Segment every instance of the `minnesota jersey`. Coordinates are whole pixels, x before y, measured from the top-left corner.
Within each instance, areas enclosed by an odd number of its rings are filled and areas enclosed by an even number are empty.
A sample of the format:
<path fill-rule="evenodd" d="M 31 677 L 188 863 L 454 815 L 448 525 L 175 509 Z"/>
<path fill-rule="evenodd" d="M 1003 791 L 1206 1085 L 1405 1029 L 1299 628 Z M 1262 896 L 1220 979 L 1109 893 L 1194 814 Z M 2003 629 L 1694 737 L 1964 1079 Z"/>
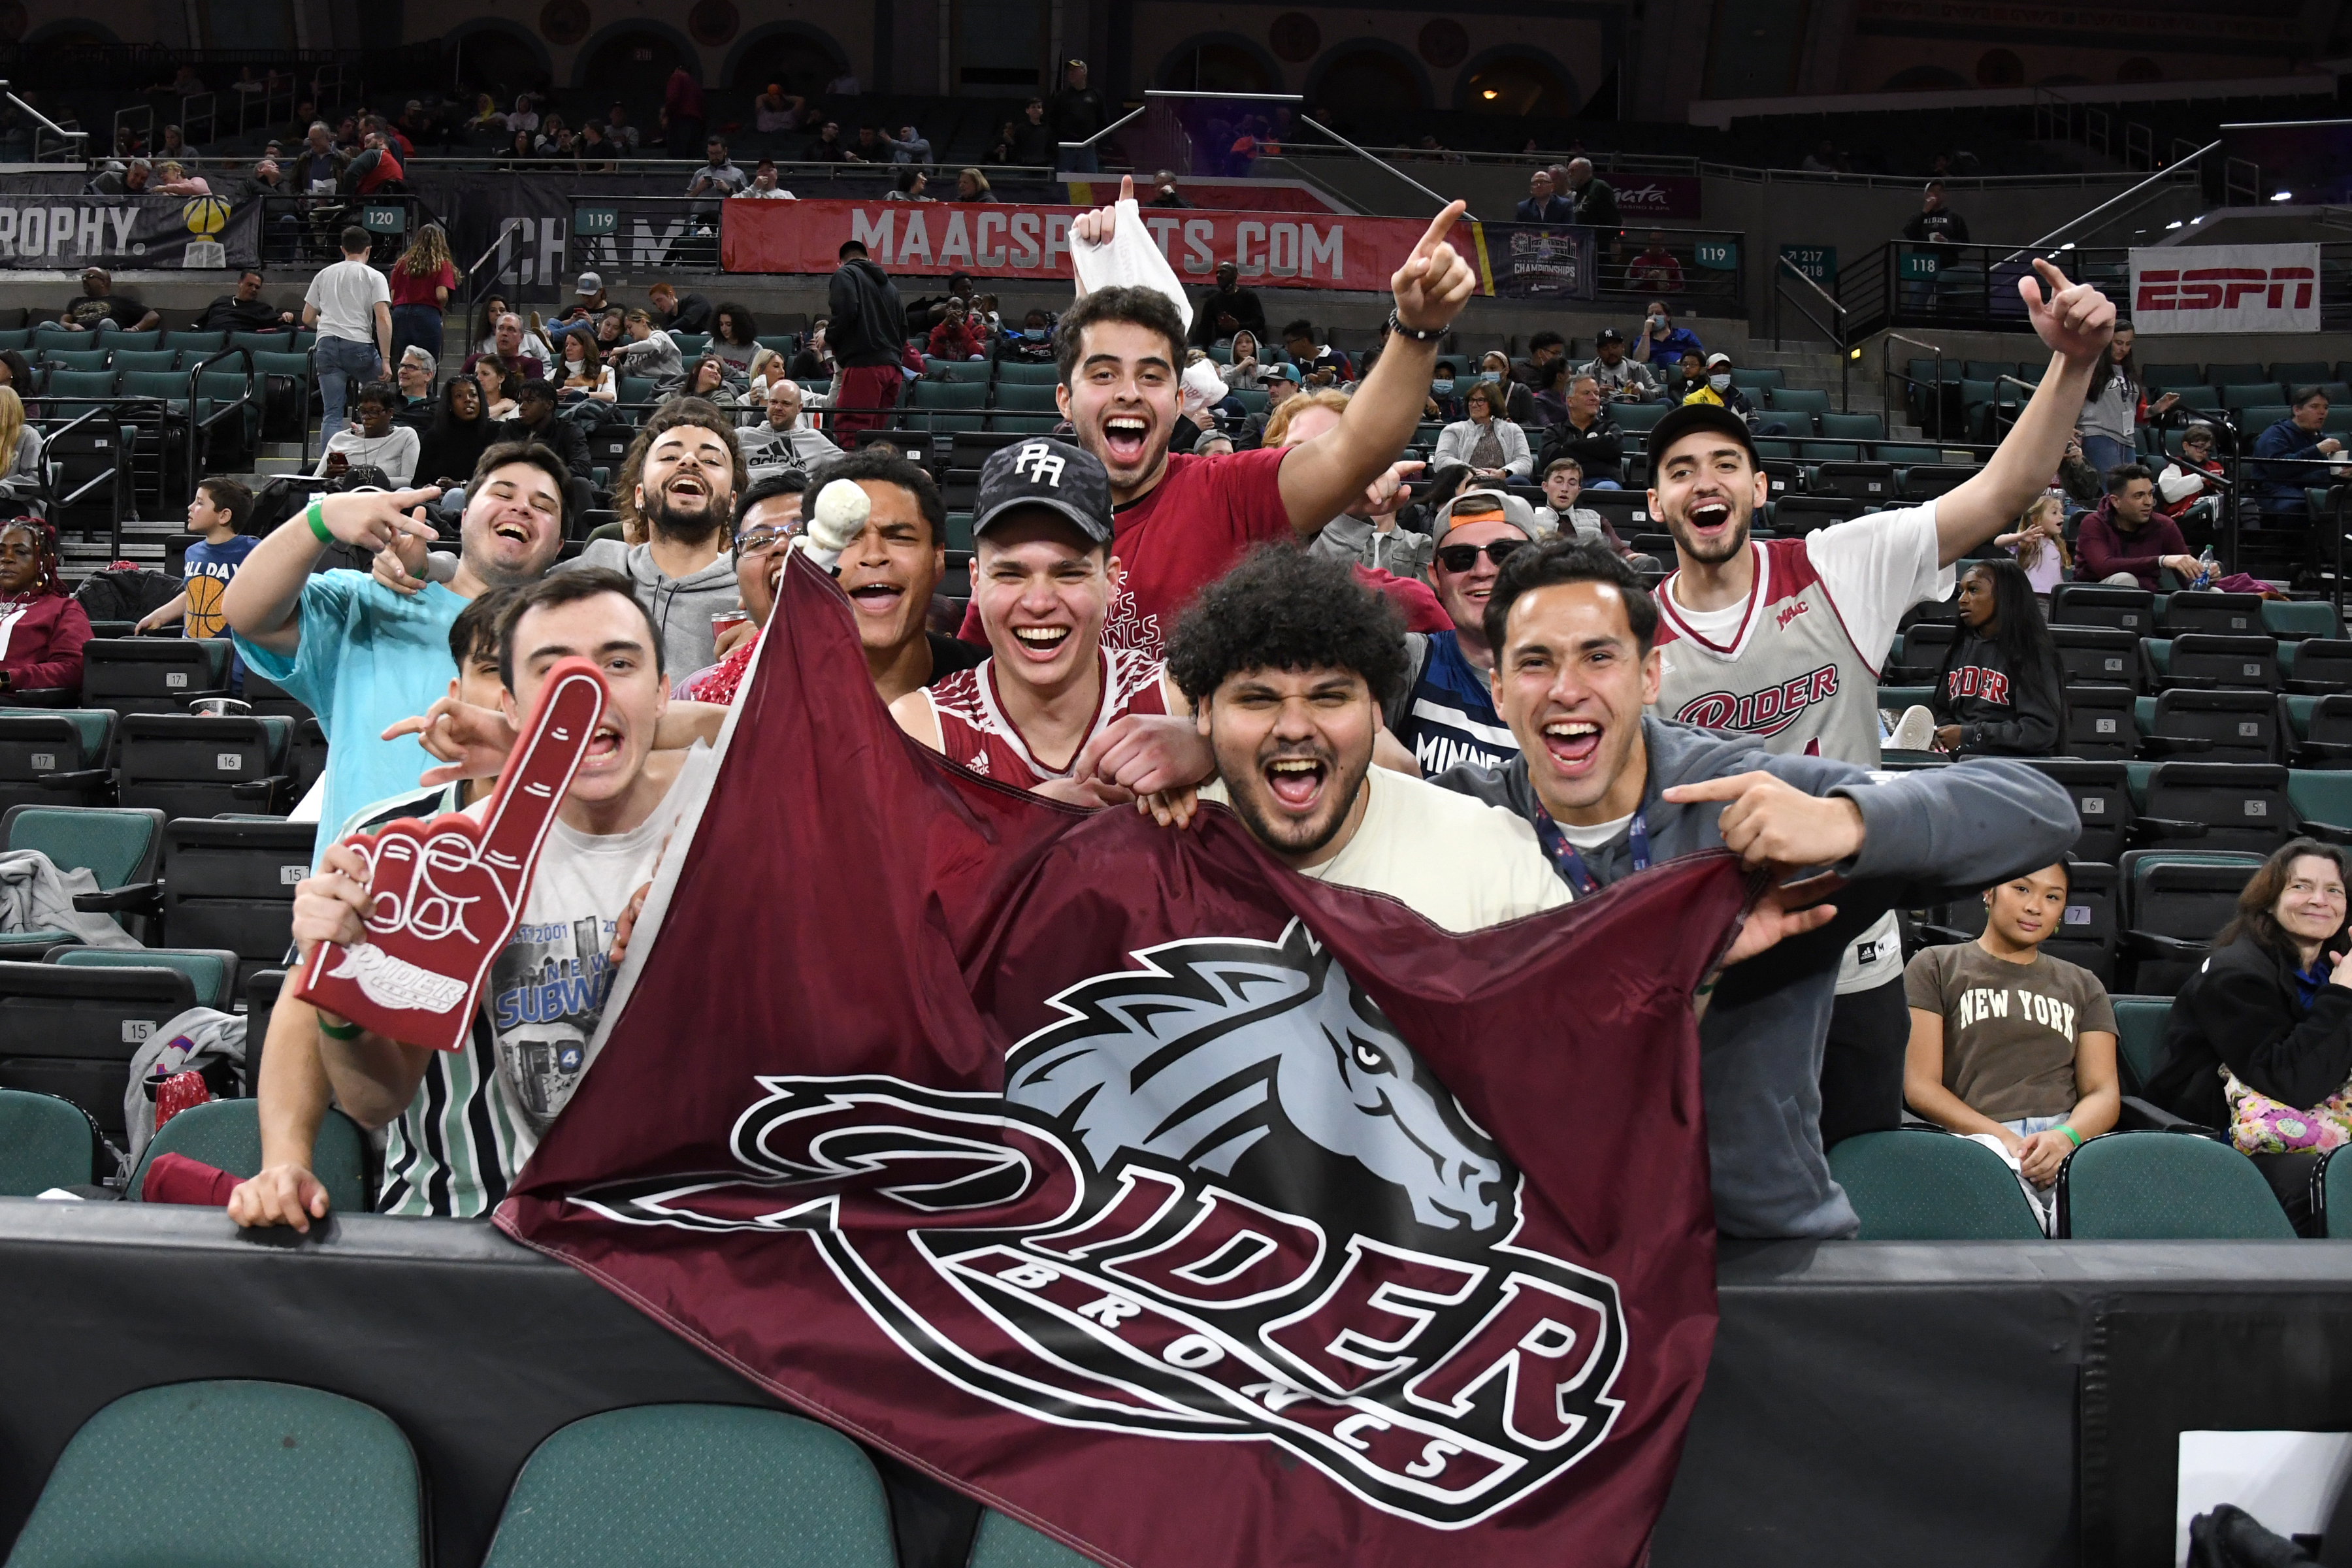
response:
<path fill-rule="evenodd" d="M 938 725 L 942 754 L 976 773 L 1024 790 L 1051 779 L 1066 778 L 1076 752 L 1056 767 L 1039 759 L 1003 708 L 995 677 L 995 661 L 992 657 L 973 668 L 957 671 L 924 692 Z M 1097 648 L 1102 679 L 1097 707 L 1077 750 L 1114 721 L 1128 713 L 1160 714 L 1169 712 L 1162 680 L 1163 662 L 1141 651 Z"/>

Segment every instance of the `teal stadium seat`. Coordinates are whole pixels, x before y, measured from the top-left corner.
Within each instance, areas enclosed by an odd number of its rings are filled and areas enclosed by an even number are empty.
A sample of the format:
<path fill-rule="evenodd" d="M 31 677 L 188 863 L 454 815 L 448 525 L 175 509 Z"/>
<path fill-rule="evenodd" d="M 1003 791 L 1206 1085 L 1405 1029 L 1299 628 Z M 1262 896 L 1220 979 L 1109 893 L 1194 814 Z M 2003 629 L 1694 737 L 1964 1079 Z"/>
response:
<path fill-rule="evenodd" d="M 992 1510 L 984 1510 L 967 1568 L 1089 1568 L 1090 1560 L 1038 1531 Z"/>
<path fill-rule="evenodd" d="M 0 1088 L 0 1196 L 30 1198 L 52 1188 L 86 1185 L 94 1181 L 100 1147 L 100 1131 L 86 1112 L 68 1100 L 52 1095 Z"/>
<path fill-rule="evenodd" d="M 263 1162 L 256 1099 L 214 1100 L 173 1116 L 146 1145 L 126 1194 L 137 1202 L 149 1167 L 164 1153 L 176 1153 L 245 1179 L 259 1173 Z M 311 1171 L 328 1193 L 331 1213 L 365 1213 L 371 1208 L 366 1176 L 368 1153 L 365 1133 L 339 1110 L 330 1109 L 320 1124 L 313 1148 Z"/>
<path fill-rule="evenodd" d="M 2059 1176 L 2059 1237 L 2075 1239 L 2134 1239 L 2294 1240 L 2295 1232 L 2263 1175 L 2231 1146 L 2202 1136 L 2156 1131 L 2126 1131 L 2094 1138 L 2066 1157 Z"/>
<path fill-rule="evenodd" d="M 1829 1151 L 1830 1168 L 1860 1217 L 1862 1240 L 2039 1240 L 2043 1229 L 2014 1174 L 1996 1153 L 1969 1139 L 1937 1130 L 1908 1126 L 1844 1138 Z"/>

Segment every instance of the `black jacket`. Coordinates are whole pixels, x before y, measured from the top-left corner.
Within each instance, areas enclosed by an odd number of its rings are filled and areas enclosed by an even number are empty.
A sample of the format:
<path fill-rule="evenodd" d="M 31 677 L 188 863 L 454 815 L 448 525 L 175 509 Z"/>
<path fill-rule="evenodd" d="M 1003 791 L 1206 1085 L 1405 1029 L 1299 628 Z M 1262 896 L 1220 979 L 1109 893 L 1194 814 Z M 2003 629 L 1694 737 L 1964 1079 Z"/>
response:
<path fill-rule="evenodd" d="M 827 341 L 838 364 L 845 368 L 900 363 L 908 331 L 904 306 L 897 289 L 882 268 L 866 257 L 853 257 L 839 267 L 829 283 Z"/>
<path fill-rule="evenodd" d="M 1612 188 L 1597 175 L 1588 181 L 1581 190 L 1573 194 L 1575 222 L 1580 225 L 1608 228 L 1617 227 L 1621 221 Z"/>
<path fill-rule="evenodd" d="M 194 328 L 199 331 L 261 331 L 279 330 L 286 325 L 280 320 L 280 308 L 263 299 L 241 301 L 226 293 L 211 301 L 195 320 Z"/>
<path fill-rule="evenodd" d="M 1267 329 L 1263 305 L 1254 290 L 1238 285 L 1230 293 L 1213 287 L 1205 293 L 1194 310 L 1191 339 L 1195 345 L 1204 347 L 1233 336 L 1234 331 L 1223 328 L 1216 320 L 1222 313 L 1233 316 L 1237 323 L 1236 330 L 1248 330 L 1259 342 L 1262 363 L 1266 351 Z"/>
<path fill-rule="evenodd" d="M 1965 631 L 1950 647 L 1928 703 L 1937 725 L 1961 726 L 1960 752 L 1974 755 L 2046 756 L 2056 753 L 2064 731 L 2063 700 L 2063 678 L 2053 656 L 2041 670 L 2015 671 L 1996 642 Z"/>
<path fill-rule="evenodd" d="M 1537 474 L 1545 471 L 1554 460 L 1565 457 L 1574 457 L 1581 466 L 1584 484 L 1588 487 L 1604 479 L 1622 482 L 1622 434 L 1603 405 L 1591 429 L 1581 432 L 1566 420 L 1548 432 L 1535 467 Z"/>
<path fill-rule="evenodd" d="M 2210 1129 L 2227 1127 L 2229 1116 L 2219 1068 L 2226 1065 L 2250 1089 L 2291 1106 L 2317 1107 L 2352 1080 L 2352 989 L 2323 984 L 2307 1010 L 2300 1002 L 2290 963 L 2253 940 L 2242 938 L 2216 950 L 2177 994 L 2168 1022 L 2165 1059 L 2145 1088 L 2147 1100 Z"/>
<path fill-rule="evenodd" d="M 572 422 L 555 415 L 542 426 L 533 429 L 516 417 L 497 424 L 496 441 L 536 441 L 553 449 L 572 476 L 586 479 L 590 473 L 590 455 L 584 432 Z"/>
<path fill-rule="evenodd" d="M 657 317 L 656 324 L 669 332 L 709 332 L 715 310 L 708 299 L 695 292 L 677 295 L 677 311 L 666 319 Z"/>

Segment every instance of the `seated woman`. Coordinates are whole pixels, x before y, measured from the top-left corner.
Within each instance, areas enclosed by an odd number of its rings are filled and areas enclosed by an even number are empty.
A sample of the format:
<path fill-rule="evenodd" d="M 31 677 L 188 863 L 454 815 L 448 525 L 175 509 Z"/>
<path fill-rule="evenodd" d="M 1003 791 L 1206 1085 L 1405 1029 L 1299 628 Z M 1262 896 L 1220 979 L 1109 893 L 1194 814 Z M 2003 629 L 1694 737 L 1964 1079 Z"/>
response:
<path fill-rule="evenodd" d="M 89 622 L 80 604 L 65 593 L 58 575 L 58 556 L 55 531 L 37 518 L 19 517 L 0 526 L 0 692 L 58 689 L 78 695 L 83 678 L 83 647 L 91 636 Z"/>
<path fill-rule="evenodd" d="M 1441 470 L 1450 465 L 1467 465 L 1474 477 L 1486 479 L 1528 479 L 1533 471 L 1533 456 L 1521 427 L 1504 416 L 1505 395 L 1493 383 L 1473 383 L 1463 395 L 1467 418 L 1446 426 L 1441 433 L 1431 461 L 1432 470 Z"/>
<path fill-rule="evenodd" d="M 740 407 L 742 398 L 732 384 L 727 363 L 716 354 L 707 353 L 694 363 L 681 395 L 703 399 L 724 410 Z"/>
<path fill-rule="evenodd" d="M 2310 1176 L 2318 1156 L 2352 1140 L 2352 943 L 2347 943 L 2346 851 L 2300 837 L 2281 847 L 2249 880 L 2205 964 L 2177 994 L 2168 1018 L 2165 1059 L 2147 1086 L 2147 1099 L 2198 1124 L 2229 1131 L 2234 1146 L 2253 1158 L 2300 1233 L 2311 1235 Z"/>
<path fill-rule="evenodd" d="M 1905 1072 L 1904 1100 L 1915 1113 L 1954 1132 L 1996 1140 L 2033 1188 L 2050 1189 L 2065 1157 L 2084 1141 L 2113 1129 L 2120 1110 L 2115 1017 L 2105 989 L 2087 970 L 2042 954 L 2039 944 L 2061 928 L 2072 885 L 2068 868 L 2062 862 L 2012 879 L 1985 892 L 1986 929 L 1977 942 L 1924 949 L 1906 967 L 1905 986 L 1912 1023 Z"/>
<path fill-rule="evenodd" d="M 610 367 L 604 364 L 593 327 L 583 321 L 557 334 L 561 362 L 555 380 L 560 401 L 567 405 L 587 397 L 611 402 L 617 397 L 615 375 Z"/>
<path fill-rule="evenodd" d="M 2025 571 L 2011 560 L 1973 562 L 1960 582 L 1957 598 L 1959 631 L 1948 651 L 1930 696 L 1934 749 L 1959 755 L 2048 756 L 2059 751 L 2065 728 L 2063 667 Z"/>
<path fill-rule="evenodd" d="M 520 380 L 496 356 L 485 355 L 475 361 L 474 375 L 486 416 L 494 422 L 513 418 L 516 407 L 515 391 Z"/>
<path fill-rule="evenodd" d="M 1229 390 L 1255 390 L 1260 387 L 1264 367 L 1260 362 L 1260 348 L 1254 333 L 1245 328 L 1236 331 L 1230 342 L 1228 362 L 1219 367 L 1219 375 Z"/>

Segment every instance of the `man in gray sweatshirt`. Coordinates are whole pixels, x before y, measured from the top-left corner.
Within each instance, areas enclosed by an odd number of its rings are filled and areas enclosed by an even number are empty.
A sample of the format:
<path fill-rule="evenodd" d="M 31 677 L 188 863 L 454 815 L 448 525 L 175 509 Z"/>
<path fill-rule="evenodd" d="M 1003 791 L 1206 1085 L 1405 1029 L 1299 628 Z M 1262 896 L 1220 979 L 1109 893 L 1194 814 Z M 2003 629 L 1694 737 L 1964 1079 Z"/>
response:
<path fill-rule="evenodd" d="M 633 546 L 613 538 L 593 542 L 568 567 L 604 567 L 629 577 L 663 641 L 666 669 L 679 672 L 698 670 L 716 662 L 712 615 L 740 608 L 740 599 L 731 548 L 734 496 L 746 487 L 745 467 L 732 426 L 714 405 L 698 398 L 676 398 L 660 407 L 643 426 L 623 469 L 623 482 L 631 485 L 632 503 L 647 533 L 646 542 Z"/>
<path fill-rule="evenodd" d="M 1496 706 L 1522 749 L 1499 770 L 1457 765 L 1433 782 L 1526 817 L 1559 875 L 1581 895 L 1675 856 L 1723 847 L 1778 873 L 1825 865 L 1820 896 L 1834 898 L 1834 919 L 1755 960 L 1723 970 L 1700 1026 L 1701 1076 L 1717 1227 L 1743 1237 L 1844 1237 L 1856 1233 L 1856 1215 L 1830 1174 L 1819 1131 L 1819 1078 L 1843 947 L 1889 910 L 1940 902 L 2058 859 L 2075 839 L 2080 823 L 2064 789 L 2022 763 L 1988 758 L 1892 776 L 1827 757 L 1769 753 L 1759 741 L 1644 716 L 1659 687 L 1655 603 L 1634 571 L 1606 549 L 1563 541 L 1520 551 L 1506 563 L 1484 609 Z"/>

